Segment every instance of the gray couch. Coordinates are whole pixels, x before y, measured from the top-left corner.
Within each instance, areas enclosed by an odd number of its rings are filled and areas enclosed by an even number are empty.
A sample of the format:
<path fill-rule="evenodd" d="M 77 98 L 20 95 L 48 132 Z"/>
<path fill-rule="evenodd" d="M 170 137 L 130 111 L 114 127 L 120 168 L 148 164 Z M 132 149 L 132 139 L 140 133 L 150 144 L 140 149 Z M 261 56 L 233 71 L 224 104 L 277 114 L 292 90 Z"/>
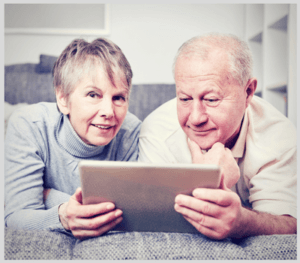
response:
<path fill-rule="evenodd" d="M 20 260 L 42 259 L 75 260 L 124 260 L 128 259 L 135 260 L 176 260 L 180 259 L 193 260 L 240 260 L 244 259 L 249 260 L 257 259 L 264 260 L 292 260 L 297 259 L 297 240 L 296 235 L 282 235 L 262 236 L 252 237 L 244 239 L 239 242 L 233 242 L 229 239 L 221 241 L 213 241 L 201 235 L 193 234 L 138 232 L 110 232 L 103 236 L 82 241 L 77 240 L 74 238 L 57 232 L 41 231 L 27 231 L 23 230 L 5 229 L 5 259 Z"/>
<path fill-rule="evenodd" d="M 62 233 L 47 231 L 18 230 L 5 227 L 4 247 L 5 259 L 13 259 L 17 260 L 28 259 L 107 259 L 192 259 L 196 260 L 205 259 L 297 259 L 297 235 L 282 235 L 262 236 L 246 238 L 238 241 L 229 239 L 218 241 L 211 240 L 200 234 L 161 233 L 149 232 L 122 232 L 112 231 L 101 237 L 80 241 L 71 236 Z M 39 64 L 22 64 L 5 66 L 5 101 L 11 105 L 20 105 L 20 103 L 36 103 L 42 101 L 54 102 L 55 98 L 52 83 L 52 67 L 56 57 L 41 55 Z M 175 96 L 175 85 L 157 84 L 147 85 L 133 85 L 131 94 L 129 111 L 136 115 L 142 120 L 154 109 Z"/>
<path fill-rule="evenodd" d="M 40 55 L 40 63 L 36 64 L 30 63 L 5 66 L 5 101 L 13 105 L 21 103 L 26 103 L 30 104 L 44 101 L 51 102 L 55 102 L 55 96 L 52 81 L 52 68 L 56 58 L 55 56 Z M 147 84 L 145 85 L 133 85 L 131 92 L 129 106 L 129 111 L 134 114 L 142 121 L 151 112 L 160 105 L 176 96 L 174 84 Z"/>

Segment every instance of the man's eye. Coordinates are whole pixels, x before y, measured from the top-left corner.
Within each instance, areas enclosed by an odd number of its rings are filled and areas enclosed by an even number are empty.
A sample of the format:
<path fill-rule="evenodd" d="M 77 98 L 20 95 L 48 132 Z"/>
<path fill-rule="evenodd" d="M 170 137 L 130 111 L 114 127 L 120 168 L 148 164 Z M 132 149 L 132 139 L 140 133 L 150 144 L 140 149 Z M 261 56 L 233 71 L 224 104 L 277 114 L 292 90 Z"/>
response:
<path fill-rule="evenodd" d="M 180 101 L 185 102 L 186 102 L 190 99 L 188 98 L 180 98 Z"/>
<path fill-rule="evenodd" d="M 212 105 L 216 105 L 218 103 L 219 99 L 215 98 L 208 98 L 203 100 L 206 101 L 207 104 Z"/>

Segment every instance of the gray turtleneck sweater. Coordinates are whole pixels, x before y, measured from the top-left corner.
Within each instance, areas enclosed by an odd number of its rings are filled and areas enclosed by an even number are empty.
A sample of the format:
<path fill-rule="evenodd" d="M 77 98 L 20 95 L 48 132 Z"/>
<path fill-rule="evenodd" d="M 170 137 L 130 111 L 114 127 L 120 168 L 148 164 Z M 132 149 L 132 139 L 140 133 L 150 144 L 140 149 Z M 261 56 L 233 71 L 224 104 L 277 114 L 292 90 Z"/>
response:
<path fill-rule="evenodd" d="M 16 110 L 9 120 L 5 142 L 5 223 L 7 227 L 29 229 L 46 229 L 60 231 L 64 230 L 59 220 L 58 211 L 58 205 L 68 201 L 70 197 L 80 185 L 80 180 L 78 168 L 78 161 L 84 160 L 136 161 L 138 157 L 138 139 L 141 123 L 134 115 L 128 113 L 117 136 L 107 146 L 91 146 L 84 143 L 74 130 L 69 121 L 68 117 L 59 112 L 55 103 L 47 103 L 43 102 Z M 45 202 L 43 201 L 43 188 L 52 188 Z"/>

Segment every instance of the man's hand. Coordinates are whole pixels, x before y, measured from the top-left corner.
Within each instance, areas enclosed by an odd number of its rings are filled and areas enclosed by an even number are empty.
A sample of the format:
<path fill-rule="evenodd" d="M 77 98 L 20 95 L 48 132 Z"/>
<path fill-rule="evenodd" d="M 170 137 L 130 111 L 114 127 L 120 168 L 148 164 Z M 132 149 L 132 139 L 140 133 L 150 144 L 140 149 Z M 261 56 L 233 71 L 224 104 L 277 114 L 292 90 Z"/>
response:
<path fill-rule="evenodd" d="M 193 191 L 192 196 L 183 195 L 181 194 L 176 196 L 174 209 L 183 215 L 185 219 L 195 227 L 201 233 L 213 239 L 223 239 L 227 237 L 235 236 L 239 229 L 241 224 L 242 216 L 241 212 L 242 208 L 240 199 L 238 195 L 230 190 L 224 185 L 224 181 L 221 181 L 221 189 L 212 189 L 198 188 Z"/>
<path fill-rule="evenodd" d="M 218 142 L 214 144 L 210 150 L 203 154 L 200 147 L 192 140 L 188 139 L 188 144 L 192 157 L 192 162 L 200 164 L 214 164 L 220 166 L 221 170 L 221 175 L 227 188 L 230 188 L 237 183 L 240 177 L 240 171 L 238 166 L 230 150 L 223 145 L 223 144 Z"/>
<path fill-rule="evenodd" d="M 106 202 L 98 204 L 88 205 L 82 205 L 82 193 L 81 188 L 78 188 L 74 194 L 70 198 L 68 202 L 63 204 L 59 208 L 59 214 L 60 220 L 64 228 L 71 231 L 74 236 L 79 239 L 84 239 L 89 237 L 93 237 L 100 236 L 114 227 L 122 221 L 122 211 L 119 209 L 114 210 L 116 206 L 112 203 Z"/>
<path fill-rule="evenodd" d="M 209 189 L 199 188 L 194 190 L 192 194 L 194 196 L 178 195 L 175 199 L 175 210 L 183 215 L 185 219 L 193 225 L 198 231 L 207 236 L 214 239 L 223 239 L 232 236 L 236 236 L 235 232 L 240 231 L 239 229 L 242 222 L 242 207 L 240 199 L 238 195 L 230 190 L 228 189 L 236 184 L 240 177 L 240 170 L 230 150 L 220 143 L 215 143 L 210 150 L 203 154 L 200 147 L 193 141 L 188 138 L 188 144 L 192 157 L 192 162 L 202 164 L 214 164 L 220 166 L 221 172 L 221 180 L 220 189 Z"/>
<path fill-rule="evenodd" d="M 221 182 L 221 189 L 214 189 L 198 188 L 194 190 L 191 196 L 180 194 L 176 196 L 174 208 L 178 212 L 201 233 L 210 238 L 220 240 L 228 237 L 235 238 L 242 238 L 250 236 L 281 234 L 297 234 L 297 219 L 294 218 L 288 215 L 274 215 L 267 213 L 260 212 L 242 207 L 240 199 L 238 195 L 226 187 L 223 180 Z"/>

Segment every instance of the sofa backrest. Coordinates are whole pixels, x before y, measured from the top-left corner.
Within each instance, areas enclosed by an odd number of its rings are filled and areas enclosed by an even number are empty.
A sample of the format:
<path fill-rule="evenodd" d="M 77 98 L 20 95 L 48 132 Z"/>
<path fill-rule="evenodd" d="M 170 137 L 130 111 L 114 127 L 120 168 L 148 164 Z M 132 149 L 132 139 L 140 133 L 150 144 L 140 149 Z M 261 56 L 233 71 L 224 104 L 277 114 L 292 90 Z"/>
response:
<path fill-rule="evenodd" d="M 52 73 L 39 73 L 37 70 L 38 64 L 28 64 L 20 64 L 5 66 L 5 101 L 11 104 L 27 103 L 31 104 L 43 101 L 51 102 L 55 102 L 55 95 L 52 82 Z"/>
<path fill-rule="evenodd" d="M 176 96 L 175 84 L 148 84 L 146 85 L 133 85 L 130 97 L 129 104 L 129 111 L 137 116 L 142 121 L 154 110 L 161 105 Z"/>
<path fill-rule="evenodd" d="M 21 103 L 26 103 L 31 104 L 43 101 L 50 102 L 56 102 L 53 84 L 52 69 L 57 57 L 45 55 L 40 55 L 40 63 L 36 64 L 28 63 L 5 66 L 5 101 L 13 105 Z M 129 111 L 137 116 L 142 122 L 148 114 L 165 102 L 175 97 L 176 95 L 175 88 L 175 84 L 147 84 L 143 85 L 133 85 L 130 97 L 129 106 Z"/>

